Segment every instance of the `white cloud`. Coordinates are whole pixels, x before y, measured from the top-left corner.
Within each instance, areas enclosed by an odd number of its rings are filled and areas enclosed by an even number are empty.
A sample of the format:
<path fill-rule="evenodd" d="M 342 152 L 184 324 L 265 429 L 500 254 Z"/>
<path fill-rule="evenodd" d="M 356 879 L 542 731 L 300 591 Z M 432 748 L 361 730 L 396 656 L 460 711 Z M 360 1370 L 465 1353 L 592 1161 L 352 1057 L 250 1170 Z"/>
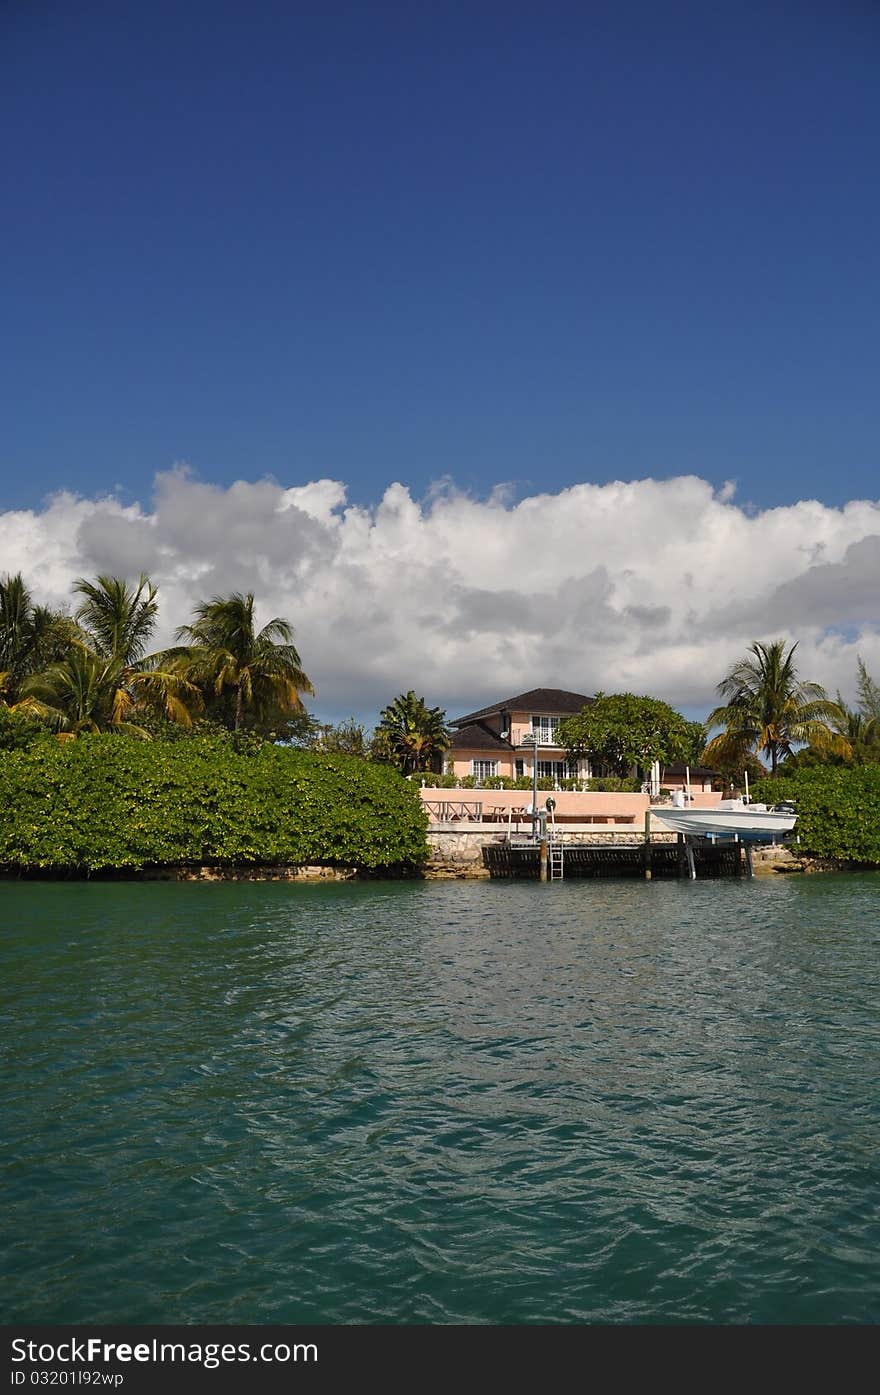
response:
<path fill-rule="evenodd" d="M 159 642 L 166 642 L 200 598 L 233 590 L 254 590 L 262 621 L 277 613 L 293 620 L 302 659 L 318 690 L 314 706 L 323 716 L 370 715 L 404 688 L 413 687 L 454 714 L 534 686 L 645 691 L 690 708 L 709 708 L 719 676 L 754 638 L 799 640 L 801 671 L 831 688 L 852 692 L 857 652 L 880 672 L 880 501 L 855 501 L 838 510 L 810 500 L 761 512 L 738 508 L 731 484 L 717 492 L 699 477 L 588 484 L 512 502 L 503 488 L 478 501 L 443 481 L 419 504 L 401 483 L 391 484 L 375 508 L 348 507 L 345 485 L 328 479 L 288 488 L 267 479 L 218 487 L 177 469 L 158 475 L 152 507 L 58 494 L 41 510 L 0 513 L 0 572 L 23 571 L 41 601 L 62 602 L 74 577 L 105 571 L 132 576 L 145 569 L 160 586 L 162 624 Z"/>

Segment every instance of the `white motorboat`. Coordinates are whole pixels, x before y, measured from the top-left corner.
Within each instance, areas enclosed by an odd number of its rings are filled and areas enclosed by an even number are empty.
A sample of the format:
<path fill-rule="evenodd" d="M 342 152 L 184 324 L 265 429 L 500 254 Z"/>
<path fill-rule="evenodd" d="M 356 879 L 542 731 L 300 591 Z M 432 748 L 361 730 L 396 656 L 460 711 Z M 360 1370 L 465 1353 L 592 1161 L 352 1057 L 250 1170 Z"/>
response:
<path fill-rule="evenodd" d="M 774 841 L 791 832 L 798 818 L 793 806 L 786 804 L 769 807 L 764 804 L 748 804 L 741 800 L 723 800 L 713 808 L 651 807 L 652 817 L 672 831 L 698 837 L 736 836 L 745 841 Z"/>

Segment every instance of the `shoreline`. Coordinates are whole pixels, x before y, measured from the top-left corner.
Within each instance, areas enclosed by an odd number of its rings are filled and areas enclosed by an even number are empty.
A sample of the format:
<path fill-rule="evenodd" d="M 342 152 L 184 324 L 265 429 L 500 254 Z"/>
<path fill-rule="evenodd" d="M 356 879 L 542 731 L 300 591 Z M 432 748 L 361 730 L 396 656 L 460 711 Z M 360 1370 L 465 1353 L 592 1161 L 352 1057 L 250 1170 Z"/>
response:
<path fill-rule="evenodd" d="M 66 882 L 83 881 L 106 883 L 141 882 L 283 882 L 454 881 L 492 881 L 490 873 L 480 862 L 438 859 L 419 866 L 376 869 L 316 864 L 279 866 L 242 863 L 236 866 L 186 865 L 140 868 L 114 868 L 91 871 L 81 868 L 22 868 L 0 867 L 0 881 Z M 755 853 L 753 864 L 755 877 L 779 875 L 880 871 L 880 865 L 797 855 L 787 848 L 767 848 Z M 597 880 L 618 880 L 610 877 Z"/>

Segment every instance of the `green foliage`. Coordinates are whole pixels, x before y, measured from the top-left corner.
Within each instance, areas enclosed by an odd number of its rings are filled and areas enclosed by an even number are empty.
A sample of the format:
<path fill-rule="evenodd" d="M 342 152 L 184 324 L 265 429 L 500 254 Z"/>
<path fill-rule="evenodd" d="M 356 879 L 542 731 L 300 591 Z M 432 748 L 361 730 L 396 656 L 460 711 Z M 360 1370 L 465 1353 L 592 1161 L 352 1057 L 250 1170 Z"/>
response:
<path fill-rule="evenodd" d="M 499 776 L 487 777 L 478 781 L 472 776 L 441 775 L 428 772 L 408 776 L 409 781 L 418 787 L 423 783 L 426 788 L 439 789 L 472 789 L 530 791 L 533 787 L 532 777 L 526 775 L 518 777 Z M 636 778 L 610 776 L 606 777 L 596 777 L 586 781 L 568 778 L 557 781 L 548 777 L 539 777 L 538 790 L 549 791 L 560 789 L 566 791 L 641 792 L 641 782 Z"/>
<path fill-rule="evenodd" d="M 451 773 L 441 774 L 434 772 L 420 772 L 407 776 L 407 781 L 418 788 L 424 783 L 425 787 L 450 789 L 459 787 L 462 779 Z M 372 756 L 373 760 L 378 757 Z"/>
<path fill-rule="evenodd" d="M 566 719 L 559 727 L 559 740 L 567 749 L 571 758 L 586 757 L 611 768 L 619 777 L 627 777 L 633 765 L 646 770 L 656 759 L 665 764 L 688 758 L 695 743 L 695 726 L 664 702 L 647 696 L 637 696 L 629 693 L 609 695 L 598 693 L 594 702 L 580 713 Z"/>
<path fill-rule="evenodd" d="M 839 690 L 836 697 L 833 729 L 843 740 L 843 755 L 836 750 L 829 751 L 822 747 L 808 746 L 795 757 L 798 767 L 822 764 L 848 764 L 859 765 L 880 763 L 880 689 L 871 677 L 863 660 L 859 656 L 857 667 L 857 683 L 858 703 L 855 709 L 848 708 Z"/>
<path fill-rule="evenodd" d="M 131 666 L 143 658 L 156 622 L 158 607 L 156 600 L 157 588 L 142 573 L 135 588 L 122 579 L 102 574 L 93 582 L 81 577 L 74 584 L 73 590 L 84 598 L 75 612 L 94 652 L 104 659 L 118 659 L 124 666 Z"/>
<path fill-rule="evenodd" d="M 811 856 L 865 864 L 880 864 L 880 766 L 868 765 L 854 768 L 820 767 L 782 771 L 774 777 L 767 777 L 753 788 L 753 799 L 769 803 L 790 799 L 798 811 L 796 830 L 802 851 Z"/>
<path fill-rule="evenodd" d="M 438 707 L 428 708 L 423 697 L 417 696 L 413 689 L 399 696 L 381 712 L 379 725 L 373 738 L 374 758 L 383 759 L 389 756 L 404 774 L 428 770 L 441 764 L 443 755 L 450 745 L 450 735 L 445 723 L 445 713 Z"/>
<path fill-rule="evenodd" d="M 353 755 L 366 758 L 368 753 L 368 741 L 364 725 L 357 722 L 355 718 L 351 717 L 337 724 L 312 722 L 312 740 L 311 749 L 327 753 L 334 752 Z"/>
<path fill-rule="evenodd" d="M 196 718 L 190 726 L 183 726 L 163 716 L 160 712 L 138 710 L 138 721 L 140 726 L 151 738 L 167 742 L 187 741 L 209 737 L 216 743 L 240 754 L 252 756 L 276 740 L 276 733 L 264 736 L 247 725 L 238 731 L 231 730 L 215 717 L 203 716 Z M 308 729 L 308 740 L 293 743 L 297 749 L 315 749 L 312 737 L 312 721 L 303 713 L 302 722 Z M 284 740 L 290 740 L 285 734 Z"/>
<path fill-rule="evenodd" d="M 46 666 L 61 660 L 81 636 L 77 625 L 66 615 L 35 604 L 20 573 L 0 579 L 0 693 L 3 701 L 13 704 L 20 700 L 22 682 Z"/>
<path fill-rule="evenodd" d="M 416 790 L 389 768 L 345 755 L 320 755 L 263 744 L 249 755 L 234 751 L 231 740 L 206 737 L 174 742 L 141 742 L 122 736 L 95 735 L 62 744 L 50 739 L 0 757 L 0 865 L 13 869 L 88 872 L 182 865 L 343 865 L 375 870 L 420 864 L 427 855 L 425 840 L 426 819 Z"/>
<path fill-rule="evenodd" d="M 262 735 L 276 729 L 287 716 L 303 712 L 300 694 L 315 692 L 310 681 L 302 670 L 300 656 L 293 643 L 293 626 L 283 617 L 274 617 L 258 632 L 255 621 L 255 599 L 253 593 L 234 593 L 227 597 L 216 596 L 195 606 L 193 625 L 182 626 L 176 634 L 188 647 L 170 651 L 165 657 L 200 689 L 209 714 L 236 731 L 248 723 Z"/>
<path fill-rule="evenodd" d="M 717 691 L 727 702 L 712 711 L 707 718 L 707 726 L 724 728 L 707 746 L 704 757 L 714 766 L 742 766 L 745 755 L 761 753 L 769 762 L 774 775 L 780 763 L 789 758 L 798 743 L 805 743 L 849 757 L 851 750 L 847 739 L 834 730 L 833 722 L 839 715 L 838 705 L 830 701 L 821 685 L 800 680 L 794 659 L 797 643 L 787 648 L 783 639 L 767 644 L 754 641 L 745 657 L 737 662 L 718 685 Z"/>
<path fill-rule="evenodd" d="M 626 793 L 641 793 L 642 785 L 640 780 L 634 778 L 620 777 L 599 777 L 591 779 L 588 783 L 589 791 L 617 792 Z"/>
<path fill-rule="evenodd" d="M 692 766 L 700 766 L 702 762 L 703 751 L 706 745 L 707 735 L 706 727 L 702 722 L 694 721 L 686 721 L 685 723 L 688 733 L 686 753 L 679 759 Z"/>
<path fill-rule="evenodd" d="M 863 659 L 859 656 L 857 660 L 857 683 L 858 711 L 866 721 L 880 722 L 880 687 L 869 674 Z"/>
<path fill-rule="evenodd" d="M 744 786 L 744 777 L 747 772 L 751 784 L 767 777 L 767 768 L 759 758 L 751 752 L 733 749 L 725 751 L 722 747 L 719 758 L 711 760 L 711 768 L 719 773 L 721 790 L 729 793 L 731 786 L 737 790 L 742 790 Z"/>
<path fill-rule="evenodd" d="M 373 731 L 368 743 L 367 754 L 371 760 L 397 766 L 397 762 L 391 738 L 388 732 L 379 725 Z"/>
<path fill-rule="evenodd" d="M 13 711 L 0 704 L 0 751 L 15 751 L 28 749 L 36 742 L 51 739 L 44 724 L 40 719 L 21 711 Z"/>

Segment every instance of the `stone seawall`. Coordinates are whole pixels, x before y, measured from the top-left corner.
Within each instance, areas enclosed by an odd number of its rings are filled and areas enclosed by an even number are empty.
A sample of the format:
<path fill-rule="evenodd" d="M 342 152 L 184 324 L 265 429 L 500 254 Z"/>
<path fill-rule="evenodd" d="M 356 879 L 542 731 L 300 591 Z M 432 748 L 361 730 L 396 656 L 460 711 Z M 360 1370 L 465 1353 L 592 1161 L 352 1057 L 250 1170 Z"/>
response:
<path fill-rule="evenodd" d="M 485 830 L 472 830 L 466 832 L 429 830 L 427 837 L 430 855 L 425 871 L 426 877 L 439 879 L 488 878 L 489 874 L 482 863 L 482 844 L 490 839 Z"/>
<path fill-rule="evenodd" d="M 461 828 L 433 828 L 426 834 L 431 855 L 425 869 L 425 877 L 441 879 L 484 878 L 490 875 L 483 864 L 482 845 L 503 841 L 505 837 L 494 824 L 477 825 L 472 824 Z M 802 854 L 797 847 L 775 846 L 755 846 L 752 851 L 753 867 L 755 875 L 768 875 L 798 872 L 841 870 L 842 864 L 816 861 Z M 644 840 L 643 832 L 631 826 L 615 830 L 593 831 L 565 831 L 565 846 L 641 846 Z M 653 832 L 651 845 L 675 843 L 676 834 Z"/>
<path fill-rule="evenodd" d="M 796 847 L 776 846 L 769 845 L 752 848 L 752 864 L 755 875 L 795 872 L 801 872 L 820 869 L 813 865 L 812 860 L 799 853 Z"/>
<path fill-rule="evenodd" d="M 427 835 L 430 857 L 424 873 L 428 878 L 455 879 L 470 877 L 484 878 L 490 875 L 483 864 L 482 845 L 505 841 L 506 831 L 500 832 L 498 824 L 490 824 L 430 828 Z M 611 842 L 618 846 L 641 846 L 645 840 L 643 831 L 629 825 L 619 829 L 565 831 L 564 838 L 566 847 L 581 845 L 608 846 Z M 671 833 L 652 835 L 652 843 L 675 843 L 676 835 Z"/>

